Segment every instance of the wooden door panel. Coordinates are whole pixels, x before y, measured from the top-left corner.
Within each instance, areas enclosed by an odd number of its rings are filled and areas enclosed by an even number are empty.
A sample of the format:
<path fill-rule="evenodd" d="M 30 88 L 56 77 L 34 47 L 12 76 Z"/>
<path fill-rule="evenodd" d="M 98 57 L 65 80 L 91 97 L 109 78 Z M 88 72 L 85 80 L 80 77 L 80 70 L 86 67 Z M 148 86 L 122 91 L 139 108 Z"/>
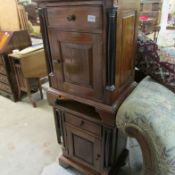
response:
<path fill-rule="evenodd" d="M 79 95 L 85 97 L 96 98 L 100 99 L 102 96 L 102 69 L 100 69 L 102 66 L 102 55 L 101 57 L 102 49 L 102 38 L 100 34 L 90 34 L 84 33 L 68 32 L 64 32 L 52 30 L 49 33 L 51 45 L 51 51 L 54 70 L 54 75 L 55 73 L 57 78 L 58 84 L 58 88 L 67 92 Z"/>
<path fill-rule="evenodd" d="M 122 86 L 123 84 L 128 82 L 133 76 L 133 71 L 134 63 L 135 57 L 134 59 L 135 54 L 134 53 L 135 51 L 133 45 L 136 45 L 135 38 L 136 19 L 136 15 L 135 11 L 130 11 L 126 12 L 119 12 L 118 15 L 118 24 L 116 25 L 120 26 L 116 29 L 118 30 L 117 37 L 117 66 L 116 64 L 117 69 L 118 81 L 117 79 L 118 86 Z"/>
<path fill-rule="evenodd" d="M 94 151 L 93 145 L 94 147 L 93 143 L 80 137 L 76 135 L 73 135 L 73 138 L 72 138 L 74 142 L 74 156 L 88 163 L 89 164 L 93 165 L 93 149 Z"/>
<path fill-rule="evenodd" d="M 70 158 L 76 161 L 89 167 L 94 169 L 94 168 L 98 171 L 100 170 L 101 166 L 101 141 L 96 138 L 77 128 L 70 126 L 72 125 L 66 124 L 67 138 L 69 149 L 69 154 Z"/>
<path fill-rule="evenodd" d="M 93 51 L 92 45 L 88 44 L 83 44 L 65 43 L 61 43 L 61 46 L 62 58 L 64 61 L 63 67 L 65 82 L 76 84 L 78 85 L 92 88 L 92 74 L 93 70 L 92 69 L 93 65 L 93 60 L 92 49 Z"/>

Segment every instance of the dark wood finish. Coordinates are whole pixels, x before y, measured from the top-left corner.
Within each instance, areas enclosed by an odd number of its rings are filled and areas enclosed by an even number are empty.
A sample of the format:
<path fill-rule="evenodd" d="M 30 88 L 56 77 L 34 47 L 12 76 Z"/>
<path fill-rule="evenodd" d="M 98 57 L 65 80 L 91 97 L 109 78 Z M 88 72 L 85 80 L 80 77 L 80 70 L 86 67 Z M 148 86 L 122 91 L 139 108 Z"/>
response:
<path fill-rule="evenodd" d="M 13 68 L 12 63 L 8 56 L 8 53 L 15 49 L 19 49 L 19 50 L 27 47 L 31 45 L 31 43 L 29 35 L 26 31 L 7 32 L 2 32 L 2 30 L 0 33 L 1 37 L 0 42 L 1 42 L 3 41 L 3 36 L 5 35 L 7 39 L 5 40 L 4 40 L 3 44 L 1 43 L 0 54 L 0 94 L 13 100 L 13 101 L 17 101 L 19 100 L 18 95 L 18 90 L 17 82 L 14 69 Z"/>
<path fill-rule="evenodd" d="M 97 69 L 97 65 L 101 65 L 101 49 L 98 45 L 102 42 L 100 37 L 92 34 L 71 32 L 51 31 L 49 33 L 51 46 L 52 44 L 56 47 L 51 47 L 52 57 L 53 70 L 55 75 L 56 75 L 57 87 L 53 87 L 56 89 L 60 89 L 63 91 L 67 89 L 66 91 L 70 93 L 83 96 L 85 94 L 93 97 L 102 98 L 102 69 Z M 98 52 L 95 51 L 98 50 Z"/>
<path fill-rule="evenodd" d="M 48 60 L 50 73 L 49 74 L 52 87 L 60 91 L 96 101 L 112 105 L 121 92 L 131 85 L 134 80 L 134 59 L 136 42 L 137 28 L 137 11 L 139 7 L 139 1 L 119 1 L 116 8 L 114 8 L 112 1 L 106 3 L 106 1 L 76 1 L 72 2 L 66 1 L 44 1 L 39 1 L 41 9 L 40 15 L 42 20 L 43 36 L 46 40 L 45 44 L 49 46 Z"/>
<path fill-rule="evenodd" d="M 125 155 L 124 151 L 126 144 L 126 137 L 119 133 L 115 125 L 115 119 L 117 110 L 125 98 L 131 91 L 135 87 L 134 83 L 132 86 L 117 98 L 115 103 L 111 106 L 94 101 L 94 103 L 90 100 L 68 95 L 55 90 L 50 88 L 48 92 L 48 98 L 49 104 L 53 106 L 54 108 L 56 127 L 58 141 L 60 144 L 62 139 L 63 151 L 63 157 L 61 157 L 60 164 L 67 167 L 69 165 L 74 167 L 83 172 L 87 172 L 84 174 L 97 174 L 104 175 L 115 174 L 125 162 Z M 83 160 L 74 155 L 75 150 L 81 150 L 80 147 L 82 147 L 82 149 L 87 146 L 90 141 L 88 155 L 91 156 L 88 160 L 92 160 L 92 156 L 89 151 L 92 150 L 92 147 L 100 152 L 100 168 L 98 164 L 93 164 L 84 160 L 86 162 L 82 163 Z M 83 149 L 81 156 L 78 156 L 86 159 Z M 81 140 L 74 139 L 73 135 L 77 135 Z M 67 99 L 65 97 L 73 99 Z M 83 102 L 81 103 L 75 101 L 77 101 Z M 86 141 L 82 140 L 86 138 Z M 94 156 L 98 155 L 96 154 L 92 155 Z M 101 145 L 99 149 L 99 144 Z"/>
<path fill-rule="evenodd" d="M 92 7 L 92 6 L 80 5 L 81 6 L 76 6 L 56 7 L 49 7 L 47 8 L 48 20 L 48 27 L 51 28 L 55 28 L 59 30 L 70 31 L 88 32 L 97 33 L 101 33 L 102 31 L 102 9 L 100 6 L 96 6 Z M 96 22 L 88 22 L 87 17 L 88 19 L 88 15 L 95 16 L 96 18 Z"/>
<path fill-rule="evenodd" d="M 87 169 L 85 174 L 89 174 L 93 170 L 95 172 L 91 174 L 108 174 L 111 172 L 116 173 L 115 169 L 120 170 L 118 165 L 123 166 L 117 162 L 125 149 L 126 140 L 125 136 L 120 134 L 120 133 L 115 126 L 105 126 L 100 118 L 100 114 L 96 112 L 95 107 L 85 105 L 81 103 L 72 100 L 64 99 L 59 100 L 57 99 L 54 106 L 56 120 L 54 121 L 58 122 L 55 126 L 60 126 L 57 130 L 57 135 L 59 142 L 63 137 L 63 156 L 61 159 L 62 162 L 64 162 L 62 159 L 68 158 L 82 168 L 78 168 L 81 172 L 84 165 Z M 74 167 L 74 164 L 68 164 Z M 116 114 L 113 114 L 114 119 Z"/>
<path fill-rule="evenodd" d="M 115 63 L 117 58 L 116 51 L 116 28 L 117 30 L 116 26 L 117 12 L 117 8 L 110 8 L 107 13 L 108 22 L 107 27 L 108 27 L 107 34 L 108 38 L 107 47 L 107 61 L 106 78 L 106 89 L 110 91 L 113 91 L 115 88 Z"/>
<path fill-rule="evenodd" d="M 59 159 L 59 163 L 64 167 L 72 166 L 85 174 L 100 175 L 114 175 L 124 163 L 127 156 L 127 151 L 125 150 L 126 142 L 125 136 L 120 133 L 116 127 L 115 122 L 116 113 L 120 105 L 135 87 L 134 78 L 134 61 L 137 31 L 138 19 L 139 0 L 119 0 L 114 2 L 113 0 L 76 0 L 72 1 L 60 0 L 35 0 L 39 3 L 40 11 L 41 27 L 43 36 L 47 59 L 50 83 L 50 87 L 48 93 L 48 100 L 50 105 L 53 106 L 56 125 L 58 143 L 62 143 L 63 151 L 63 155 Z"/>
<path fill-rule="evenodd" d="M 68 95 L 65 93 L 60 93 L 60 92 L 55 90 L 55 89 L 50 88 L 48 92 L 47 98 L 49 103 L 51 106 L 55 106 L 55 101 L 56 103 L 58 98 L 63 97 L 71 99 L 79 102 L 82 103 L 86 104 L 90 106 L 94 106 L 96 111 L 97 112 L 102 115 L 99 116 L 101 120 L 105 125 L 110 126 L 114 126 L 115 124 L 115 115 L 117 110 L 126 97 L 128 96 L 135 87 L 136 85 L 136 83 L 135 83 L 131 85 L 133 86 L 129 88 L 123 92 L 124 93 L 120 95 L 119 98 L 117 98 L 115 103 L 112 106 L 97 102 L 96 101 L 92 102 L 91 100 L 85 99 L 72 95 Z M 88 111 L 91 109 L 87 108 L 81 108 L 84 110 Z M 68 107 L 71 108 L 71 106 Z"/>

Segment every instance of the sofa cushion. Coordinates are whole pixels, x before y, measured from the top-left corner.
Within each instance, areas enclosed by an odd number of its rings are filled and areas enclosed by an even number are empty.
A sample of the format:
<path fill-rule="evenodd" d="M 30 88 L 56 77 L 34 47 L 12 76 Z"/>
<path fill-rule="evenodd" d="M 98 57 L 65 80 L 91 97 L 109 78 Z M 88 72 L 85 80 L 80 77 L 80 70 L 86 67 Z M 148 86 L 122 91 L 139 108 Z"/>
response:
<path fill-rule="evenodd" d="M 144 133 L 145 137 L 149 143 L 153 155 L 152 155 L 155 159 L 155 168 L 157 173 L 155 175 L 175 175 L 175 138 L 174 140 L 175 134 L 175 94 L 173 93 L 165 87 L 155 81 L 149 77 L 147 77 L 142 81 L 141 81 L 132 93 L 128 96 L 119 109 L 117 113 L 116 120 L 116 126 L 125 132 L 128 127 L 135 128 L 143 133 Z"/>

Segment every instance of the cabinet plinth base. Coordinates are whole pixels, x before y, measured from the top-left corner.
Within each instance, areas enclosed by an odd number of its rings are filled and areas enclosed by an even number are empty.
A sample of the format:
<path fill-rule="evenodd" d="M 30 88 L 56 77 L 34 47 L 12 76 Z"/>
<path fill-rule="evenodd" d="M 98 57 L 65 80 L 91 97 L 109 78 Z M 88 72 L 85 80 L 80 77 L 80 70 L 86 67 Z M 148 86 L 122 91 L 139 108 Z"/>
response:
<path fill-rule="evenodd" d="M 128 156 L 128 152 L 129 153 L 127 149 L 125 149 L 122 153 L 115 165 L 111 166 L 113 167 L 109 169 L 105 169 L 101 172 L 97 172 L 83 165 L 72 160 L 68 158 L 63 155 L 59 158 L 59 163 L 62 167 L 67 169 L 68 168 L 72 167 L 86 175 L 116 175 L 121 167 L 122 167 L 126 164 L 126 160 Z"/>
<path fill-rule="evenodd" d="M 59 159 L 59 164 L 63 167 L 65 168 L 72 167 L 86 175 L 101 175 L 100 173 L 96 172 L 93 170 L 85 166 L 70 159 L 69 159 L 62 155 Z"/>

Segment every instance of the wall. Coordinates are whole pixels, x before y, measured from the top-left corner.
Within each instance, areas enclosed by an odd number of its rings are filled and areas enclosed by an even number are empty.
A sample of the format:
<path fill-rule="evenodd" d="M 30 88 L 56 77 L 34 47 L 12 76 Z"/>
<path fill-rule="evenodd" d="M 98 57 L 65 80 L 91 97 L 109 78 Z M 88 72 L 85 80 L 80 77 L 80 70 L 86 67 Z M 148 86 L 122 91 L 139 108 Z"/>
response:
<path fill-rule="evenodd" d="M 9 31 L 18 30 L 20 29 L 18 15 L 16 4 L 16 0 L 3 0 L 0 5 L 0 30 L 7 30 Z"/>
<path fill-rule="evenodd" d="M 170 4 L 171 4 L 170 8 L 170 12 L 173 13 L 175 13 L 175 0 L 170 0 Z"/>

